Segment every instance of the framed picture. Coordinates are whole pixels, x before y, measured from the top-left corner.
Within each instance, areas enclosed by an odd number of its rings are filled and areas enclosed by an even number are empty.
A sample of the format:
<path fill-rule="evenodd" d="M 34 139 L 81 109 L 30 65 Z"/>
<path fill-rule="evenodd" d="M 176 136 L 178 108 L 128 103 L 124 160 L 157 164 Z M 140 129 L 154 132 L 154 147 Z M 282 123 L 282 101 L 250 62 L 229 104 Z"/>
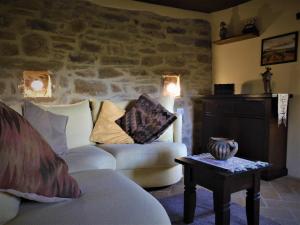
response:
<path fill-rule="evenodd" d="M 276 64 L 291 62 L 297 61 L 297 56 L 298 36 L 298 32 L 293 32 L 285 34 L 284 34 L 268 38 L 262 40 L 261 53 L 261 66 Z"/>

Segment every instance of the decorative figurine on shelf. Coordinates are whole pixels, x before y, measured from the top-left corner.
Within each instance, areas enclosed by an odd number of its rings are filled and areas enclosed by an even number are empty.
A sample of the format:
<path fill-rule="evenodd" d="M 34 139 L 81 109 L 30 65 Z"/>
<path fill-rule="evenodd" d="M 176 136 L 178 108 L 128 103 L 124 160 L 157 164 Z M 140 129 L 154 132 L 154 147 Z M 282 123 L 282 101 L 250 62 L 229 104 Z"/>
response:
<path fill-rule="evenodd" d="M 266 67 L 266 71 L 265 72 L 261 74 L 263 78 L 264 88 L 265 94 L 270 94 L 272 93 L 271 84 L 271 79 L 272 75 L 271 71 L 270 73 L 271 69 L 270 67 Z"/>
<path fill-rule="evenodd" d="M 242 31 L 243 34 L 250 34 L 248 33 L 257 34 L 258 36 L 259 32 L 256 26 L 256 18 L 254 17 L 252 18 L 250 18 L 245 25 Z"/>
<path fill-rule="evenodd" d="M 220 32 L 219 33 L 220 39 L 225 39 L 227 37 L 227 33 L 228 31 L 226 25 L 226 23 L 222 21 L 220 24 Z"/>

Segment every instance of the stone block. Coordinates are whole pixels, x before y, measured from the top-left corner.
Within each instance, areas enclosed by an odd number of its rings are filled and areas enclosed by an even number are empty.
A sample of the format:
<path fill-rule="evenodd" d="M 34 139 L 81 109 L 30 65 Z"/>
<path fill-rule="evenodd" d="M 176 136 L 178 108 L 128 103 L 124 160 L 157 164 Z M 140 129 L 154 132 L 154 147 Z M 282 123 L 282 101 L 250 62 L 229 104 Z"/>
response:
<path fill-rule="evenodd" d="M 7 42 L 0 42 L 0 55 L 5 56 L 15 56 L 19 54 L 18 46 L 15 44 Z"/>
<path fill-rule="evenodd" d="M 130 19 L 127 17 L 122 15 L 107 13 L 103 14 L 98 15 L 100 16 L 107 20 L 114 22 L 128 22 Z"/>
<path fill-rule="evenodd" d="M 9 16 L 4 14 L 0 14 L 0 27 L 2 28 L 6 28 L 10 27 L 10 26 L 12 23 L 12 18 Z"/>
<path fill-rule="evenodd" d="M 113 56 L 103 56 L 101 59 L 102 64 L 105 65 L 137 65 L 139 64 L 139 60 L 137 59 L 123 57 Z"/>
<path fill-rule="evenodd" d="M 170 56 L 166 56 L 165 59 L 166 64 L 167 64 L 171 66 L 177 67 L 181 67 L 186 65 L 186 61 L 184 57 L 179 55 L 168 55 Z"/>
<path fill-rule="evenodd" d="M 48 22 L 49 21 L 45 21 L 40 19 L 30 19 L 26 20 L 26 23 L 28 27 L 34 30 L 38 30 L 50 32 L 55 32 L 57 27 L 56 24 Z"/>
<path fill-rule="evenodd" d="M 70 62 L 79 63 L 92 64 L 97 60 L 96 56 L 90 54 L 78 52 L 74 52 L 69 54 L 69 60 Z"/>
<path fill-rule="evenodd" d="M 194 45 L 195 43 L 195 38 L 188 36 L 174 36 L 174 38 L 173 38 L 175 42 L 183 45 Z"/>
<path fill-rule="evenodd" d="M 71 43 L 75 43 L 76 40 L 74 38 L 62 36 L 57 36 L 57 35 L 55 36 L 51 36 L 51 38 L 53 41 L 62 42 Z"/>
<path fill-rule="evenodd" d="M 211 47 L 211 40 L 201 39 L 196 39 L 195 42 L 195 46 L 197 47 L 201 47 L 210 49 Z"/>
<path fill-rule="evenodd" d="M 59 61 L 52 60 L 46 61 L 41 61 L 22 59 L 14 58 L 0 57 L 0 64 L 2 68 L 7 69 L 12 69 L 31 70 L 46 70 L 55 71 L 60 70 L 63 66 L 63 62 Z"/>
<path fill-rule="evenodd" d="M 140 94 L 146 93 L 147 94 L 156 94 L 158 92 L 158 88 L 156 86 L 152 85 L 140 85 L 142 86 L 138 86 L 134 88 L 135 91 Z"/>
<path fill-rule="evenodd" d="M 70 23 L 70 25 L 71 31 L 77 33 L 83 32 L 86 28 L 87 27 L 86 23 L 82 20 L 78 19 L 74 20 Z"/>
<path fill-rule="evenodd" d="M 154 30 L 150 30 L 146 29 L 142 31 L 144 32 L 143 33 L 153 38 L 161 39 L 165 39 L 166 37 L 165 33 L 161 31 Z"/>
<path fill-rule="evenodd" d="M 122 90 L 120 86 L 116 84 L 111 84 L 111 89 L 113 93 L 117 93 L 122 92 Z"/>
<path fill-rule="evenodd" d="M 180 48 L 174 43 L 161 43 L 157 45 L 157 47 L 158 51 L 163 52 L 175 52 L 180 50 Z"/>
<path fill-rule="evenodd" d="M 143 48 L 138 50 L 140 51 L 138 52 L 145 54 L 155 54 L 156 52 L 156 50 L 151 48 Z"/>
<path fill-rule="evenodd" d="M 0 30 L 0 39 L 5 40 L 16 40 L 16 34 L 8 31 Z"/>
<path fill-rule="evenodd" d="M 160 30 L 161 29 L 161 25 L 156 23 L 142 23 L 141 26 L 142 28 L 154 30 Z"/>
<path fill-rule="evenodd" d="M 80 48 L 81 50 L 95 53 L 95 52 L 100 53 L 101 51 L 101 47 L 98 45 L 90 42 L 82 41 L 80 44 Z"/>
<path fill-rule="evenodd" d="M 66 43 L 53 43 L 53 47 L 58 49 L 65 50 L 69 51 L 74 50 L 74 47 Z"/>
<path fill-rule="evenodd" d="M 117 70 L 112 67 L 104 67 L 103 69 L 103 67 L 98 70 L 99 76 L 97 76 L 101 79 L 112 78 L 122 77 L 124 74 L 121 72 Z"/>
<path fill-rule="evenodd" d="M 28 56 L 32 56 L 47 57 L 49 53 L 48 41 L 47 40 L 45 37 L 39 34 L 35 33 L 31 33 L 26 35 L 22 38 L 22 48 L 24 53 Z"/>
<path fill-rule="evenodd" d="M 84 70 L 76 71 L 75 74 L 81 77 L 94 77 L 96 76 L 96 72 L 94 70 L 90 69 L 86 69 Z"/>
<path fill-rule="evenodd" d="M 90 80 L 76 79 L 74 82 L 75 88 L 75 92 L 78 94 L 87 94 L 91 96 L 102 96 L 107 94 L 107 86 L 102 81 L 94 80 Z"/>
<path fill-rule="evenodd" d="M 186 33 L 186 29 L 179 27 L 172 27 L 168 26 L 167 29 L 167 33 L 176 34 L 185 34 Z"/>
<path fill-rule="evenodd" d="M 160 56 L 146 56 L 142 58 L 141 64 L 145 66 L 154 66 L 161 65 L 163 62 L 163 58 Z"/>
<path fill-rule="evenodd" d="M 197 57 L 198 62 L 203 63 L 211 63 L 211 59 L 210 55 L 200 54 L 198 54 Z"/>

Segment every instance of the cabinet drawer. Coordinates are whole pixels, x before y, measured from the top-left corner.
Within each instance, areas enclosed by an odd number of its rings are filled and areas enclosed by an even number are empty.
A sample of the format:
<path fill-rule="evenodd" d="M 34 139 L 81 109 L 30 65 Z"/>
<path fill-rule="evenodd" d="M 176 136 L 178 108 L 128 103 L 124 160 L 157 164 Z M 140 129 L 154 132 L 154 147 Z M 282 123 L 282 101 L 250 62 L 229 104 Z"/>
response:
<path fill-rule="evenodd" d="M 244 101 L 242 102 L 237 102 L 235 103 L 234 112 L 236 114 L 250 115 L 257 116 L 264 116 L 265 114 L 265 102 L 263 101 Z"/>
<path fill-rule="evenodd" d="M 220 114 L 227 113 L 234 113 L 234 104 L 233 102 L 219 101 L 206 101 L 204 104 L 204 112 L 207 113 L 211 113 L 216 114 L 216 113 Z"/>

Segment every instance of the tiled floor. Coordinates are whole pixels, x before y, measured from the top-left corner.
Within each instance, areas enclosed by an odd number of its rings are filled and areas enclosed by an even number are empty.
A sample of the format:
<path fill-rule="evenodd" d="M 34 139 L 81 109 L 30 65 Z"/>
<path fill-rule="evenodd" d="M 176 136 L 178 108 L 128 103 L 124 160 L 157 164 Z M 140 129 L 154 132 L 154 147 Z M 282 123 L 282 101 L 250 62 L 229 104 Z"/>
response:
<path fill-rule="evenodd" d="M 265 181 L 261 181 L 261 206 L 260 210 L 261 214 L 283 225 L 300 225 L 300 179 L 289 177 L 284 177 L 269 182 Z M 175 195 L 183 192 L 184 188 L 183 181 L 166 188 L 155 191 L 150 191 L 154 196 L 159 198 L 164 197 Z M 231 197 L 232 201 L 237 203 L 245 207 L 245 190 L 240 192 L 234 193 Z"/>

